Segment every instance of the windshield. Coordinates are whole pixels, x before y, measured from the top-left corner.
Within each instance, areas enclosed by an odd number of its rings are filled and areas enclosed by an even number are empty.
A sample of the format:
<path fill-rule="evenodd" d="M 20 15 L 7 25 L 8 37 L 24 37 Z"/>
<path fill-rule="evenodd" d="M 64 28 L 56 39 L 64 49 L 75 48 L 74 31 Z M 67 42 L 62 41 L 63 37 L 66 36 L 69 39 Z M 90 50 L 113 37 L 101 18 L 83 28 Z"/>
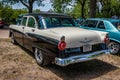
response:
<path fill-rule="evenodd" d="M 76 26 L 76 24 L 74 20 L 75 19 L 70 18 L 58 17 L 47 17 L 43 18 L 45 19 L 46 26 L 47 28 L 60 27 L 72 27 Z"/>

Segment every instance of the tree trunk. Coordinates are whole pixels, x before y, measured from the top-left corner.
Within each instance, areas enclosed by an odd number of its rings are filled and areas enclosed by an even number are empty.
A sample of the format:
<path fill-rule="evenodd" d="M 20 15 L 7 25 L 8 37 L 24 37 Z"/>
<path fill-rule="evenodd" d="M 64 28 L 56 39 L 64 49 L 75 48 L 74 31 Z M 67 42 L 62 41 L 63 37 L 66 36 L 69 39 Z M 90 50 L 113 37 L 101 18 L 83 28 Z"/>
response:
<path fill-rule="evenodd" d="M 32 13 L 33 11 L 33 6 L 29 6 L 28 11 L 29 9 L 29 13 Z"/>
<path fill-rule="evenodd" d="M 29 8 L 28 6 L 29 13 L 32 13 L 33 11 L 33 2 L 30 0 L 29 1 Z"/>
<path fill-rule="evenodd" d="M 81 11 L 82 18 L 86 18 L 84 16 L 84 5 L 83 3 L 81 7 L 82 13 Z"/>
<path fill-rule="evenodd" d="M 35 0 L 29 0 L 28 3 L 26 3 L 22 0 L 19 0 L 22 4 L 28 8 L 28 12 L 31 13 L 32 13 L 33 9 L 33 4 Z"/>
<path fill-rule="evenodd" d="M 86 1 L 87 0 L 77 0 L 77 2 L 81 4 L 81 11 L 82 9 L 81 13 L 81 17 L 84 18 L 85 18 L 84 13 L 85 12 L 84 9 Z"/>
<path fill-rule="evenodd" d="M 96 17 L 96 4 L 97 0 L 90 0 L 90 17 L 92 18 Z"/>

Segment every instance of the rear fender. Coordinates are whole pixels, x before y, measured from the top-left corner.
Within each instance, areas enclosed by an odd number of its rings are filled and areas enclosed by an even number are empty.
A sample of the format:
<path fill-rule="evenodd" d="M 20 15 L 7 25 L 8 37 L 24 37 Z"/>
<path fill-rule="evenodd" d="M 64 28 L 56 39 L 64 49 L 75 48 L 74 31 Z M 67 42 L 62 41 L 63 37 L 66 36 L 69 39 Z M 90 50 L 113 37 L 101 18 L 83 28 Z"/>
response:
<path fill-rule="evenodd" d="M 51 60 L 49 61 L 53 61 L 55 58 L 56 56 L 57 58 L 57 51 L 56 53 L 49 50 L 45 48 L 38 45 L 34 45 L 32 46 L 33 50 L 34 53 L 35 48 L 37 48 L 43 51 L 43 55 L 45 55 L 46 59 Z"/>

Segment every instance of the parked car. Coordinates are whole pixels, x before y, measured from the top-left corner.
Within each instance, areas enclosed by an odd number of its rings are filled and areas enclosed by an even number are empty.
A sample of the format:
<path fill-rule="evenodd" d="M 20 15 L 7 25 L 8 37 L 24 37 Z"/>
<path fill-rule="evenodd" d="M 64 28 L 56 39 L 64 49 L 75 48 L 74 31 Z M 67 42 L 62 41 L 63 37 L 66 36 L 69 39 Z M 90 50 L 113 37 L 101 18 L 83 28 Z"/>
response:
<path fill-rule="evenodd" d="M 2 20 L 0 20 L 0 28 L 3 28 L 5 24 L 6 23 Z"/>
<path fill-rule="evenodd" d="M 66 66 L 70 64 L 86 61 L 93 59 L 98 56 L 102 55 L 103 54 L 109 53 L 107 46 L 107 44 L 109 41 L 108 34 L 105 32 L 98 31 L 94 31 L 83 29 L 78 27 L 74 27 L 76 26 L 74 19 L 69 16 L 62 14 L 53 13 L 41 12 L 42 13 L 34 14 L 36 13 L 28 14 L 27 14 L 23 16 L 21 21 L 22 21 L 20 25 L 10 25 L 10 32 L 11 42 L 13 43 L 17 43 L 34 53 L 35 57 L 37 63 L 42 66 L 47 64 L 51 62 L 56 64 L 60 66 Z"/>
<path fill-rule="evenodd" d="M 78 24 L 79 25 L 86 19 L 84 18 L 77 18 L 76 21 Z"/>
<path fill-rule="evenodd" d="M 89 29 L 93 30 L 104 31 L 109 33 L 110 41 L 109 46 L 111 54 L 119 54 L 120 52 L 120 20 L 116 19 L 112 19 L 102 18 L 88 18 L 90 19 L 86 19 L 80 26 L 82 28 Z"/>

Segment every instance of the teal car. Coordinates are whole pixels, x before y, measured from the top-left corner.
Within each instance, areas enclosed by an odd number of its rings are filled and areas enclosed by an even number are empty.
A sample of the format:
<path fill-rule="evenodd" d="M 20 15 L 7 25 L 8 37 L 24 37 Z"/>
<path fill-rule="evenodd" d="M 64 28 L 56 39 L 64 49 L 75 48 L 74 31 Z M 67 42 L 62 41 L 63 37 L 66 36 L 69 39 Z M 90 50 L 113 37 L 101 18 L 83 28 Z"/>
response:
<path fill-rule="evenodd" d="M 120 20 L 116 19 L 101 18 L 90 18 L 88 19 L 87 19 L 83 22 L 81 23 L 80 27 L 83 28 L 93 30 L 95 30 L 107 32 L 109 33 L 110 42 L 108 46 L 110 50 L 111 54 L 119 54 L 120 52 Z"/>

